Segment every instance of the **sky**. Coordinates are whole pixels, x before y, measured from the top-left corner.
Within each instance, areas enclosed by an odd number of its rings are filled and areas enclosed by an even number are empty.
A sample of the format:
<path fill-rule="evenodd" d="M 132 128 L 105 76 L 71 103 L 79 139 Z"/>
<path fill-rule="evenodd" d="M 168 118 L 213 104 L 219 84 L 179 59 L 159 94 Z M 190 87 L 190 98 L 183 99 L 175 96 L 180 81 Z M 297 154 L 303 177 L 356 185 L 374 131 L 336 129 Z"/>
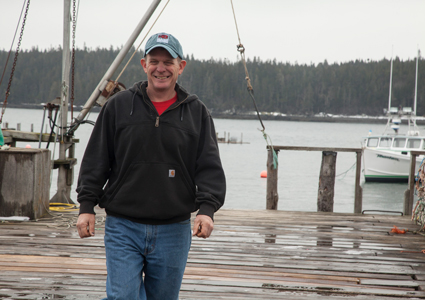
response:
<path fill-rule="evenodd" d="M 234 7 L 241 41 L 245 48 L 245 54 L 247 58 L 259 57 L 263 61 L 275 59 L 279 62 L 288 62 L 292 64 L 316 64 L 326 61 L 330 63 L 341 63 L 357 60 L 372 60 L 376 61 L 397 56 L 402 60 L 415 59 L 418 48 L 425 52 L 425 0 L 233 0 Z M 220 59 L 235 62 L 241 58 L 235 47 L 239 42 L 232 10 L 231 0 L 170 0 L 164 11 L 149 33 L 148 31 L 161 10 L 166 4 L 168 0 L 163 0 L 135 43 L 136 48 L 143 41 L 141 48 L 144 49 L 145 42 L 144 37 L 159 32 L 169 32 L 180 40 L 185 54 L 193 54 L 196 59 Z M 76 32 L 76 47 L 100 48 L 120 47 L 124 45 L 151 4 L 152 0 L 77 0 L 78 16 Z M 63 0 L 31 0 L 30 6 L 20 49 L 30 49 L 34 47 L 45 49 L 56 48 L 62 44 L 63 24 Z M 0 0 L 0 50 L 10 50 L 24 0 Z M 16 49 L 21 24 L 12 51 Z"/>

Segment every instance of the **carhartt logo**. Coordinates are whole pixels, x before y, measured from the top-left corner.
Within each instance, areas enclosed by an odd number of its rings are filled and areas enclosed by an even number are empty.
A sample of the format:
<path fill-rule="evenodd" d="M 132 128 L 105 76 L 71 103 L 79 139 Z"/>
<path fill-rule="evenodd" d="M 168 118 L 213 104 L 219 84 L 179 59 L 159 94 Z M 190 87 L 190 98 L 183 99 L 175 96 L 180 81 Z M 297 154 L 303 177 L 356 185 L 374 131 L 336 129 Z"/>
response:
<path fill-rule="evenodd" d="M 175 170 L 171 169 L 169 171 L 169 177 L 175 177 Z"/>
<path fill-rule="evenodd" d="M 164 43 L 168 43 L 168 39 L 169 39 L 168 35 L 162 34 L 163 35 L 158 35 L 157 40 L 157 42 Z"/>

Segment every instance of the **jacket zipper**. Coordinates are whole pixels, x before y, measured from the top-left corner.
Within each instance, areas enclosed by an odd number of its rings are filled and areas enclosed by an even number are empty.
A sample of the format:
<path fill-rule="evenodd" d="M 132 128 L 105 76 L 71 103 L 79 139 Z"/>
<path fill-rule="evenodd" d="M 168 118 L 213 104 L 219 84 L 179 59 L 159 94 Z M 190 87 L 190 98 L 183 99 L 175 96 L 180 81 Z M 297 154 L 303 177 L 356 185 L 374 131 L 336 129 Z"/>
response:
<path fill-rule="evenodd" d="M 187 100 L 189 96 L 188 96 L 183 100 L 178 104 L 178 105 L 171 109 L 166 108 L 168 109 L 164 112 L 164 113 L 169 110 L 175 109 L 177 108 Z M 160 117 L 161 116 L 157 115 L 155 121 L 155 127 L 159 127 L 159 121 Z M 144 99 L 145 102 L 152 108 L 153 105 L 152 105 Z M 156 109 L 153 110 L 156 111 Z"/>

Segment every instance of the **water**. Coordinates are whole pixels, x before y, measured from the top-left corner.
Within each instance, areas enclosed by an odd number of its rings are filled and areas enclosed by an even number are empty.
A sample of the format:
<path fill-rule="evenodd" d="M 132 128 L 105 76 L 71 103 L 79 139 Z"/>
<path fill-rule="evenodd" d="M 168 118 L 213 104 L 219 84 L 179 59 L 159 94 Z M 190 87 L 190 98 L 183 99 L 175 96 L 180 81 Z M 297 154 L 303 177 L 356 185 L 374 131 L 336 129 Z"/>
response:
<path fill-rule="evenodd" d="M 258 128 L 262 127 L 258 120 L 241 120 L 215 119 L 216 130 L 221 138 L 228 135 L 240 141 L 243 134 L 243 141 L 249 144 L 219 144 L 221 158 L 227 179 L 227 194 L 224 208 L 241 209 L 264 209 L 266 205 L 266 178 L 260 178 L 261 171 L 266 170 L 267 152 L 266 148 L 267 144 Z M 360 148 L 362 137 L 366 136 L 371 129 L 373 133 L 381 133 L 384 128 L 383 124 L 320 123 L 312 122 L 269 121 L 265 120 L 264 124 L 266 128 L 266 133 L 271 137 L 273 145 L 296 146 L 332 147 L 343 147 Z M 278 185 L 279 200 L 278 209 L 282 210 L 317 211 L 317 201 L 318 183 L 321 161 L 321 152 L 299 151 L 280 151 L 279 156 Z M 381 183 L 365 183 L 362 175 L 363 201 L 363 210 L 378 210 L 403 211 L 404 192 L 407 188 L 407 184 Z M 338 153 L 336 169 L 337 178 L 335 185 L 334 212 L 353 212 L 354 204 L 355 163 L 356 157 L 355 153 Z M 34 123 L 34 131 L 40 131 L 43 115 L 42 110 L 8 108 L 3 119 L 3 123 L 8 122 L 10 127 L 16 127 L 16 123 L 21 123 L 21 130 L 30 132 L 30 126 Z M 76 136 L 80 141 L 76 146 L 76 157 L 80 163 L 93 126 L 85 123 L 76 132 Z M 77 197 L 75 190 L 79 167 L 78 163 L 75 167 L 74 183 L 71 198 L 75 201 Z M 51 198 L 56 192 L 57 172 L 53 171 L 52 177 Z M 38 143 L 30 143 L 19 142 L 17 146 L 22 147 L 29 143 L 34 149 L 38 147 Z M 58 146 L 51 144 L 50 149 L 58 157 Z M 98 113 L 90 113 L 89 120 L 96 120 Z M 44 142 L 41 147 L 47 147 Z"/>

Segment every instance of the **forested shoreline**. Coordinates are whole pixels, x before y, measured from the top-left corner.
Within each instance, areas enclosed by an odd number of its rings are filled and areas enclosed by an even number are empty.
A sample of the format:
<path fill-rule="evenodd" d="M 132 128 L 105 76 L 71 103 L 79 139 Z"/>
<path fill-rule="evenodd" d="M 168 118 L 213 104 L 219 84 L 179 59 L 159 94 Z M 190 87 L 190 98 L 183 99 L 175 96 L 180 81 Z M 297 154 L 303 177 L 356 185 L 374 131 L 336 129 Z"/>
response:
<path fill-rule="evenodd" d="M 316 65 L 296 64 L 253 58 L 247 64 L 259 111 L 310 116 L 323 112 L 329 114 L 353 115 L 364 114 L 374 116 L 383 114 L 383 109 L 388 106 L 390 62 L 387 58 L 377 61 L 362 61 L 358 60 L 339 64 L 329 64 L 325 61 Z M 187 90 L 198 95 L 212 112 L 230 112 L 234 114 L 243 113 L 255 110 L 247 91 L 244 68 L 241 62 L 232 63 L 226 60 L 200 60 L 191 55 L 185 59 L 189 62 L 179 81 Z M 61 87 L 62 49 L 41 50 L 34 48 L 19 53 L 8 103 L 15 106 L 50 102 L 60 95 Z M 106 49 L 77 49 L 75 56 L 75 98 L 74 105 L 83 105 L 90 95 L 120 50 L 112 48 Z M 413 106 L 415 79 L 415 60 L 402 60 L 395 58 L 393 64 L 392 106 Z M 141 51 L 132 60 L 119 81 L 129 88 L 136 81 L 147 79 L 140 65 Z M 425 66 L 425 60 L 420 59 L 419 68 L 417 115 L 425 115 Z M 12 52 L 0 89 L 0 102 L 4 101 L 13 62 Z M 0 65 L 2 73 L 8 56 L 8 51 L 0 50 Z M 116 79 L 130 55 L 111 79 Z"/>

